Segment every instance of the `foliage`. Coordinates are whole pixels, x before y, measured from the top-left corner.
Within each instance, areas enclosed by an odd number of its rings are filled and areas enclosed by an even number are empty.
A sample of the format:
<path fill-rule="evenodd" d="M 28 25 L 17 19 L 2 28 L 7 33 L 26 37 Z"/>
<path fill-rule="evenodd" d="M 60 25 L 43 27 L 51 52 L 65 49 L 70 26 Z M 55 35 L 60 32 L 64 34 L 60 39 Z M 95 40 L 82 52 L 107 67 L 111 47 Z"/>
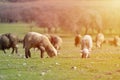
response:
<path fill-rule="evenodd" d="M 108 18 L 107 16 L 110 13 L 107 9 L 106 12 L 103 13 L 103 8 L 100 8 L 99 10 L 99 6 L 96 6 L 94 7 L 92 3 L 92 5 L 89 5 L 89 2 L 85 2 L 83 6 L 83 2 L 78 1 L 67 1 L 68 0 L 62 1 L 54 0 L 46 1 L 48 0 L 43 1 L 39 0 L 41 1 L 36 1 L 23 3 L 19 2 L 15 3 L 7 3 L 9 2 L 4 3 L 0 3 L 0 22 L 6 22 L 10 23 L 15 22 L 23 22 L 30 23 L 34 21 L 39 27 L 47 27 L 49 31 L 52 28 L 61 28 L 66 31 L 70 31 L 74 32 L 79 31 L 82 33 L 83 30 L 82 27 L 95 29 L 98 30 L 105 26 L 106 27 L 108 27 L 112 16 L 110 15 Z M 77 2 L 80 4 L 78 6 Z M 102 19 L 103 17 L 103 21 Z M 96 7 L 96 10 L 95 8 Z M 113 24 L 114 26 L 114 23 Z"/>

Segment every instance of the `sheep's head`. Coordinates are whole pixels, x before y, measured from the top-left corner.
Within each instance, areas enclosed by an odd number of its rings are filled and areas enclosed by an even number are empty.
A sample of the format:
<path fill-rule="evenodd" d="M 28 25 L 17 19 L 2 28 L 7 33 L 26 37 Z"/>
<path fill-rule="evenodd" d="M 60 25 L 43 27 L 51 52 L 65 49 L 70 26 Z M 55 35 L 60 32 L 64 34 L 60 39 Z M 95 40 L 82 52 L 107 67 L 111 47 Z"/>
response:
<path fill-rule="evenodd" d="M 49 56 L 52 57 L 57 56 L 57 50 L 54 48 L 50 49 L 48 49 L 46 50 Z"/>
<path fill-rule="evenodd" d="M 88 58 L 91 50 L 90 50 L 86 48 L 85 47 L 82 51 L 81 49 L 82 57 L 83 58 Z"/>

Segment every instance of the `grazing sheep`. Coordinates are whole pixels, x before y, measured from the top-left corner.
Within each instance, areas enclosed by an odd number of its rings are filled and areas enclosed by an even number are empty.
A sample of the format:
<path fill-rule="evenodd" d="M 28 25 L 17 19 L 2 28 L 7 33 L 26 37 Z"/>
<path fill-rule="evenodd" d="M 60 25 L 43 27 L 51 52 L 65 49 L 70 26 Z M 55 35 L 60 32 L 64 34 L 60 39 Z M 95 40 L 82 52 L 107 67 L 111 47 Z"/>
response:
<path fill-rule="evenodd" d="M 100 48 L 105 40 L 104 37 L 103 33 L 98 33 L 98 35 L 96 37 L 96 46 Z"/>
<path fill-rule="evenodd" d="M 82 58 L 89 58 L 90 51 L 86 48 L 85 48 L 81 51 L 82 53 Z"/>
<path fill-rule="evenodd" d="M 119 36 L 115 36 L 113 42 L 115 46 L 120 46 L 120 37 Z"/>
<path fill-rule="evenodd" d="M 48 38 L 44 35 L 40 34 L 36 32 L 28 32 L 25 36 L 23 42 L 23 48 L 25 48 L 25 56 L 26 58 L 31 57 L 30 49 L 32 48 L 36 48 L 40 49 L 41 53 L 41 58 L 43 58 L 44 51 L 48 52 L 47 53 L 50 57 L 57 56 L 57 51 L 50 42 Z"/>
<path fill-rule="evenodd" d="M 114 38 L 109 38 L 104 41 L 104 42 L 111 45 L 115 45 L 114 42 Z"/>
<path fill-rule="evenodd" d="M 81 39 L 83 37 L 79 34 L 78 33 L 75 37 L 75 43 L 74 43 L 77 48 L 81 43 Z"/>
<path fill-rule="evenodd" d="M 109 45 L 120 46 L 120 37 L 118 36 L 114 36 L 114 37 L 106 40 L 106 43 L 111 44 Z"/>
<path fill-rule="evenodd" d="M 18 41 L 18 37 L 15 35 L 11 33 L 7 33 L 5 34 L 1 34 L 0 37 L 0 49 L 4 51 L 4 53 L 6 53 L 5 49 L 9 49 L 12 48 L 12 52 L 11 53 L 13 54 L 15 50 L 16 54 L 18 51 L 18 44 L 17 46 Z"/>
<path fill-rule="evenodd" d="M 93 38 L 89 35 L 86 35 L 82 38 L 81 45 L 82 58 L 88 58 L 90 53 L 92 49 L 93 44 L 92 39 Z"/>
<path fill-rule="evenodd" d="M 59 35 L 48 34 L 44 34 L 47 36 L 51 43 L 55 48 L 55 50 L 56 48 L 59 53 L 58 49 L 59 50 L 60 50 L 62 45 L 62 41 L 63 42 L 61 37 L 57 36 Z"/>

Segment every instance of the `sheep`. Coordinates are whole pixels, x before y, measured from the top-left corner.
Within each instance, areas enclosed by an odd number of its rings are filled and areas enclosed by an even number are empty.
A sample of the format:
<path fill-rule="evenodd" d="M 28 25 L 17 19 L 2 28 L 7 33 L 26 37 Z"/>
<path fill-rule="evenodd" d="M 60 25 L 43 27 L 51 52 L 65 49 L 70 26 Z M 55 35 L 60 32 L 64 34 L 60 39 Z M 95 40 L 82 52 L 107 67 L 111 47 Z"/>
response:
<path fill-rule="evenodd" d="M 6 53 L 5 49 L 8 49 L 10 44 L 10 43 L 9 39 L 5 36 L 0 35 L 0 49 L 4 51 L 4 53 Z"/>
<path fill-rule="evenodd" d="M 92 49 L 93 44 L 92 37 L 90 35 L 86 35 L 82 38 L 81 42 L 81 46 L 82 58 L 88 58 L 90 53 Z"/>
<path fill-rule="evenodd" d="M 110 38 L 106 40 L 105 41 L 105 42 L 111 45 L 118 46 L 120 46 L 120 37 L 116 35 L 117 36 L 112 37 L 114 38 Z"/>
<path fill-rule="evenodd" d="M 44 35 L 36 32 L 28 32 L 24 37 L 23 44 L 23 48 L 25 48 L 25 56 L 26 58 L 31 57 L 31 54 L 30 49 L 33 48 L 38 48 L 41 52 L 41 58 L 43 58 L 44 52 L 45 50 L 47 52 L 48 56 L 53 57 L 53 56 L 57 56 L 57 51 L 50 42 L 48 38 Z"/>
<path fill-rule="evenodd" d="M 17 46 L 18 41 L 18 37 L 14 34 L 10 33 L 5 33 L 7 34 L 1 34 L 0 37 L 0 50 L 1 50 L 5 51 L 3 52 L 6 53 L 5 49 L 8 49 L 12 48 L 12 52 L 11 52 L 13 55 L 14 51 L 17 53 L 18 53 L 18 44 Z"/>
<path fill-rule="evenodd" d="M 79 34 L 78 33 L 75 37 L 74 41 L 76 42 L 74 43 L 77 48 L 81 43 L 80 44 L 82 36 Z"/>
<path fill-rule="evenodd" d="M 107 38 L 104 42 L 107 44 L 114 45 L 115 45 L 114 38 Z"/>
<path fill-rule="evenodd" d="M 47 36 L 51 43 L 55 48 L 58 52 L 59 53 L 60 48 L 61 50 L 62 42 L 63 44 L 62 38 L 57 35 L 51 34 L 44 34 Z"/>
<path fill-rule="evenodd" d="M 85 48 L 81 51 L 82 53 L 82 58 L 89 58 L 90 56 L 89 57 L 90 51 L 86 48 Z"/>
<path fill-rule="evenodd" d="M 100 48 L 105 40 L 104 38 L 104 34 L 102 33 L 98 33 L 96 37 L 96 45 L 99 49 Z"/>
<path fill-rule="evenodd" d="M 119 36 L 115 36 L 113 42 L 115 46 L 120 46 L 120 37 Z"/>

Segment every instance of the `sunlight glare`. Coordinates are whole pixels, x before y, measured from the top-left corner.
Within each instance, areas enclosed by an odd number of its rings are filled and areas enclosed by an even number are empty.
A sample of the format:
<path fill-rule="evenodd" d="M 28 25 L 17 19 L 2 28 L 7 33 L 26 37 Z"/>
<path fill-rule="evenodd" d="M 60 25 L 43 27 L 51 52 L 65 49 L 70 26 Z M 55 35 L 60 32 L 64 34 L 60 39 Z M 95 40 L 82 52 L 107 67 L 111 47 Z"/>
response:
<path fill-rule="evenodd" d="M 112 0 L 111 3 L 111 7 L 116 8 L 120 8 L 120 0 Z"/>

